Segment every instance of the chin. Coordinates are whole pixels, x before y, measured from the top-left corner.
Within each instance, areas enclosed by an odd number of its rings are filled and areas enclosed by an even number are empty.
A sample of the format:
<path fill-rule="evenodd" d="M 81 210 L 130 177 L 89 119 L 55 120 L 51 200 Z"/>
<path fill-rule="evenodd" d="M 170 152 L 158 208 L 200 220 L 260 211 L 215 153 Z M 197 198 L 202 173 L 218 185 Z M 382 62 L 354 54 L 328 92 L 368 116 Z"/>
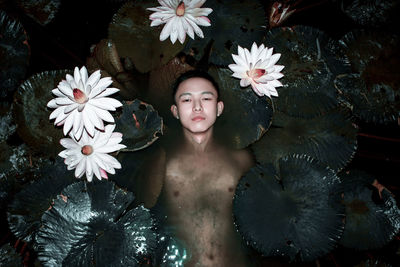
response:
<path fill-rule="evenodd" d="M 193 126 L 185 127 L 189 132 L 194 133 L 204 133 L 208 131 L 209 129 L 210 131 L 211 126 L 202 126 L 198 125 L 200 126 Z"/>

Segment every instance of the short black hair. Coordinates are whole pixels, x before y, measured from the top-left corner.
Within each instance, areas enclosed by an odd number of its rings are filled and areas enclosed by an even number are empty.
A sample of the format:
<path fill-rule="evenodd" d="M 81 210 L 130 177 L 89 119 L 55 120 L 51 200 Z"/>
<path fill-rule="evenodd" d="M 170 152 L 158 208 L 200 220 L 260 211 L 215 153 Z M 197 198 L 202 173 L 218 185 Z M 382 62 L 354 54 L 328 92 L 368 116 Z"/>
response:
<path fill-rule="evenodd" d="M 220 94 L 219 86 L 218 84 L 212 76 L 207 72 L 202 70 L 196 69 L 182 73 L 177 79 L 176 79 L 173 85 L 172 89 L 173 94 L 172 95 L 173 101 L 175 104 L 175 95 L 177 91 L 180 84 L 186 80 L 190 79 L 191 78 L 202 78 L 207 80 L 210 81 L 217 92 L 217 100 L 219 100 Z"/>

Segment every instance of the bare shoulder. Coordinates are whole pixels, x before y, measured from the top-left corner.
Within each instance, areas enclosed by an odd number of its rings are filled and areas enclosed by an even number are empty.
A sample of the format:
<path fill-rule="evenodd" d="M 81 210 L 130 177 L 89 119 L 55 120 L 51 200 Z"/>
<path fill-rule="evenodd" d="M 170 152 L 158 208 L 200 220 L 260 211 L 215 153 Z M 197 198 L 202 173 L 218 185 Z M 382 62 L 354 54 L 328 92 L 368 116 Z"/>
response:
<path fill-rule="evenodd" d="M 249 170 L 255 164 L 255 160 L 253 154 L 250 149 L 239 149 L 233 151 L 232 155 L 235 161 L 243 172 L 245 172 Z"/>

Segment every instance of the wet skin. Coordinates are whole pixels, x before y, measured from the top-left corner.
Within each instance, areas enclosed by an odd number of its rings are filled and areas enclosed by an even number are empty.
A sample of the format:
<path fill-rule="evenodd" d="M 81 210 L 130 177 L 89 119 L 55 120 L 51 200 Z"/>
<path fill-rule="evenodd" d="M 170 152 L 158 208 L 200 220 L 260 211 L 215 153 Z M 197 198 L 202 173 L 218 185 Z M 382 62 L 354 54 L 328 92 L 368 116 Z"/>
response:
<path fill-rule="evenodd" d="M 217 93 L 211 82 L 202 78 L 191 78 L 181 83 L 175 96 L 176 104 L 171 107 L 172 114 L 182 123 L 183 137 L 172 149 L 162 150 L 154 161 L 152 167 L 153 173 L 149 175 L 140 196 L 147 207 L 153 207 L 158 200 L 164 206 L 167 216 L 167 224 L 175 230 L 176 237 L 184 243 L 191 256 L 185 266 L 249 266 L 241 242 L 239 234 L 235 231 L 232 214 L 232 200 L 237 183 L 240 178 L 253 164 L 253 160 L 248 150 L 232 150 L 217 144 L 213 137 L 213 126 L 216 119 L 223 111 L 223 103 L 217 100 Z"/>

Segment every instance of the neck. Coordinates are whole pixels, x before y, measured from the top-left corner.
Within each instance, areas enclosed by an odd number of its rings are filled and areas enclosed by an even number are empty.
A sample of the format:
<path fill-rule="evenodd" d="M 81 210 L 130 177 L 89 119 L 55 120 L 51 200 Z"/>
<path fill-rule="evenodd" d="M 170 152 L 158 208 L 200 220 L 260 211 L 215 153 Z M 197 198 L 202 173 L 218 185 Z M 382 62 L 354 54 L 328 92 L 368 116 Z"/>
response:
<path fill-rule="evenodd" d="M 196 152 L 206 152 L 210 150 L 213 146 L 214 142 L 213 137 L 213 132 L 212 128 L 210 129 L 209 129 L 205 132 L 199 133 L 195 133 L 191 132 L 186 129 L 182 130 L 186 141 L 185 144 L 188 149 L 193 150 Z"/>

